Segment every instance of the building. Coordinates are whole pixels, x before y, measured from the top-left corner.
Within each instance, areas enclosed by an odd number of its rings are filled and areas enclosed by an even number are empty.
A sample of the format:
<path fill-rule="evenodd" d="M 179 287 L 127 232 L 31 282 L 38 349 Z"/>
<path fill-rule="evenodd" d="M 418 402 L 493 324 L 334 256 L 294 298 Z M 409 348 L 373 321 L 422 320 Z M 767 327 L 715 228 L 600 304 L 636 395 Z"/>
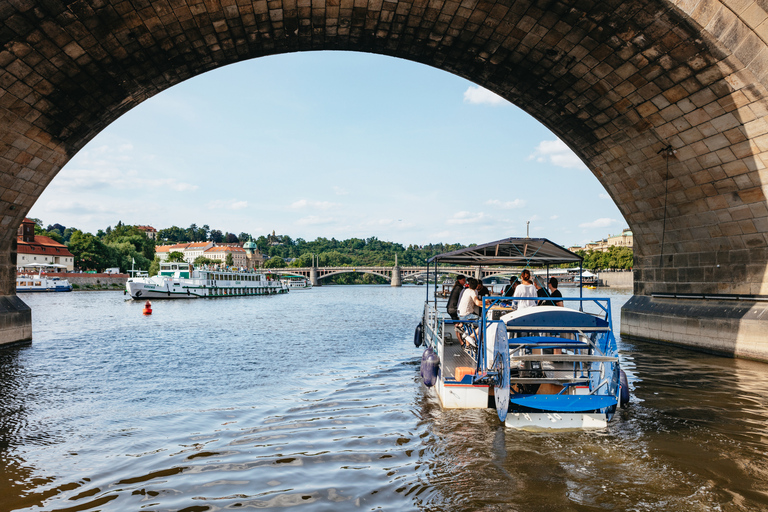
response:
<path fill-rule="evenodd" d="M 147 226 L 137 225 L 135 227 L 143 232 L 147 237 L 148 238 L 153 240 L 157 240 L 157 230 L 151 226 Z"/>
<path fill-rule="evenodd" d="M 28 265 L 64 265 L 59 269 L 69 271 L 74 270 L 74 257 L 67 247 L 49 237 L 35 234 L 34 230 L 35 226 L 35 222 L 26 217 L 18 229 L 17 236 L 17 271 Z"/>
<path fill-rule="evenodd" d="M 189 243 L 184 250 L 184 257 L 185 261 L 192 263 L 197 258 L 201 256 L 208 256 L 204 253 L 208 250 L 216 245 L 212 242 L 208 241 L 209 242 L 197 242 Z"/>
<path fill-rule="evenodd" d="M 633 234 L 630 228 L 624 229 L 620 235 L 611 235 L 604 239 L 587 243 L 583 247 L 575 246 L 569 248 L 570 252 L 575 252 L 579 250 L 607 252 L 611 247 L 627 247 L 631 249 L 633 248 Z"/>
<path fill-rule="evenodd" d="M 609 236 L 607 240 L 608 246 L 609 248 L 614 246 L 625 247 L 633 248 L 633 232 L 628 228 L 624 229 L 620 235 Z"/>
<path fill-rule="evenodd" d="M 204 256 L 209 259 L 219 261 L 224 264 L 228 254 L 232 254 L 233 264 L 234 267 L 243 268 L 247 267 L 247 255 L 244 248 L 237 246 L 216 246 L 208 248 L 204 253 Z"/>
<path fill-rule="evenodd" d="M 258 249 L 257 245 L 250 237 L 248 241 L 244 243 L 243 248 L 246 252 L 247 264 L 247 268 L 251 269 L 258 268 L 262 266 L 265 260 L 264 256 L 262 254 Z"/>
<path fill-rule="evenodd" d="M 185 250 L 189 244 L 187 243 L 181 243 L 183 244 L 166 245 L 160 246 L 156 246 L 155 250 L 155 254 L 161 262 L 167 261 L 170 252 L 180 252 L 184 255 Z"/>

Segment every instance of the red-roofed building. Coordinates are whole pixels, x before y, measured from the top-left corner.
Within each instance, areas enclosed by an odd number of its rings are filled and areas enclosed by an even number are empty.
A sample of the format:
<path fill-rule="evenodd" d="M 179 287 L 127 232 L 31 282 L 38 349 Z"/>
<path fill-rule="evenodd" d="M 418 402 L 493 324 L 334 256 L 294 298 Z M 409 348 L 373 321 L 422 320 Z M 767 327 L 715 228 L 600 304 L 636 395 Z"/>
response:
<path fill-rule="evenodd" d="M 209 248 L 204 252 L 204 256 L 213 260 L 218 260 L 225 263 L 227 254 L 232 254 L 233 260 L 233 266 L 245 268 L 247 265 L 246 252 L 242 247 L 236 246 L 218 246 Z"/>
<path fill-rule="evenodd" d="M 155 254 L 159 259 L 162 262 L 166 261 L 170 252 L 180 252 L 184 255 L 186 248 L 191 244 L 185 243 L 180 244 L 168 245 L 160 246 L 156 246 L 155 250 Z"/>
<path fill-rule="evenodd" d="M 74 257 L 67 247 L 49 237 L 35 234 L 34 230 L 35 222 L 26 217 L 18 229 L 17 236 L 17 269 L 21 269 L 30 265 L 64 265 L 67 271 L 72 271 L 74 268 Z"/>
<path fill-rule="evenodd" d="M 146 236 L 150 239 L 155 240 L 157 239 L 157 230 L 151 226 L 136 225 L 135 227 L 144 232 Z"/>

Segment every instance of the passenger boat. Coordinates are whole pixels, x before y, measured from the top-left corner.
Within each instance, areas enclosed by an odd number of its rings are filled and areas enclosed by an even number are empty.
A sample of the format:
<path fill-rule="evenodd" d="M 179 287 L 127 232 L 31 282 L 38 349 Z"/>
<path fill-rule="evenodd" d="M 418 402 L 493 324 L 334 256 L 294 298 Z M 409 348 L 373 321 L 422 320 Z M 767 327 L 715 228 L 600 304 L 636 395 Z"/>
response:
<path fill-rule="evenodd" d="M 305 276 L 299 275 L 281 275 L 280 280 L 290 289 L 306 289 L 312 287 L 312 283 Z"/>
<path fill-rule="evenodd" d="M 288 288 L 276 278 L 272 279 L 262 273 L 250 271 L 243 272 L 208 269 L 195 269 L 191 263 L 165 262 L 160 264 L 159 274 L 151 277 L 132 277 L 126 281 L 126 293 L 136 300 L 153 299 L 185 299 L 279 294 L 288 292 Z"/>
<path fill-rule="evenodd" d="M 610 298 L 558 297 L 565 307 L 539 305 L 517 309 L 517 300 L 541 301 L 541 297 L 519 298 L 485 296 L 478 319 L 468 321 L 452 320 L 446 312 L 446 302 L 435 293 L 431 298 L 428 290 L 422 318 L 414 337 L 415 346 L 426 345 L 422 358 L 421 371 L 424 384 L 434 390 L 443 408 L 495 408 L 499 418 L 508 427 L 529 430 L 573 428 L 603 428 L 613 418 L 618 405 L 624 406 L 630 401 L 626 377 L 621 369 L 616 342 L 612 329 Z M 582 262 L 579 256 L 546 239 L 509 238 L 440 255 L 428 259 L 428 266 L 443 264 L 515 267 L 519 269 Z M 458 327 L 462 333 L 472 334 L 466 348 L 462 348 L 454 333 Z"/>
<path fill-rule="evenodd" d="M 71 284 L 65 279 L 47 276 L 41 272 L 37 274 L 18 274 L 16 280 L 16 292 L 70 292 L 73 288 Z"/>

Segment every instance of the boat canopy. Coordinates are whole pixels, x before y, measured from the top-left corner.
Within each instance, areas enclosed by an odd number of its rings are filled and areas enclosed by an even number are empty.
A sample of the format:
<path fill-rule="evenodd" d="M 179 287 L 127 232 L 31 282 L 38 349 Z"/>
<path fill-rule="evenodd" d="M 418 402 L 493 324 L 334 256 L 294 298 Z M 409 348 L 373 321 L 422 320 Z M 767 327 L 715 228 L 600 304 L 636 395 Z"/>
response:
<path fill-rule="evenodd" d="M 436 263 L 470 265 L 537 266 L 581 262 L 582 258 L 578 255 L 544 238 L 509 238 L 501 240 L 483 244 L 437 255 L 429 259 L 428 263 Z"/>

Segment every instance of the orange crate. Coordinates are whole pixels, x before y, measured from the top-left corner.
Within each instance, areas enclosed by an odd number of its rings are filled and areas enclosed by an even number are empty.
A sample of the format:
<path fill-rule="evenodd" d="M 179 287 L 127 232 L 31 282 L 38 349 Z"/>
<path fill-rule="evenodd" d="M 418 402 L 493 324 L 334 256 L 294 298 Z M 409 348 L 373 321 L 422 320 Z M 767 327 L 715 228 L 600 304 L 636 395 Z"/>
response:
<path fill-rule="evenodd" d="M 470 367 L 457 367 L 455 371 L 455 379 L 458 383 L 462 380 L 465 375 L 474 375 L 475 373 L 475 369 Z"/>

